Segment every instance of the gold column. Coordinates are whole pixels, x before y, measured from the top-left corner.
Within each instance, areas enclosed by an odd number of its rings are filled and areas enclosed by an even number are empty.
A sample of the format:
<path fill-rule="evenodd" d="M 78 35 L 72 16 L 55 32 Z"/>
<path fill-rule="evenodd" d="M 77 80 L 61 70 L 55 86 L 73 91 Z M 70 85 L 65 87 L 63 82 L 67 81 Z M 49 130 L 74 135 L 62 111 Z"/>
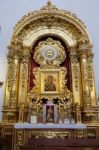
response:
<path fill-rule="evenodd" d="M 90 107 L 91 106 L 91 102 L 90 89 L 89 83 L 88 68 L 88 60 L 86 59 L 88 59 L 87 55 L 87 51 L 89 48 L 89 46 L 84 43 L 85 44 L 81 44 L 79 47 L 80 58 L 81 64 L 81 68 L 82 82 L 82 89 L 83 101 L 83 105 L 86 107 Z"/>
<path fill-rule="evenodd" d="M 19 86 L 19 97 L 18 101 L 19 115 L 19 122 L 24 122 L 25 120 L 25 113 L 27 110 L 26 111 L 27 107 L 27 101 L 28 87 L 29 77 L 28 72 L 29 74 L 29 70 L 28 66 L 29 68 L 29 63 L 30 53 L 28 48 L 24 48 L 23 51 L 21 58 L 20 67 L 20 71 Z"/>
<path fill-rule="evenodd" d="M 9 56 L 8 59 L 8 69 L 6 79 L 6 86 L 5 93 L 4 102 L 3 106 L 9 106 L 10 92 L 10 88 L 11 90 L 12 85 L 11 81 L 12 73 L 11 71 L 13 67 L 13 63 L 11 62 L 13 62 L 13 58 Z"/>
<path fill-rule="evenodd" d="M 19 56 L 17 52 L 16 53 L 16 48 L 14 47 L 9 47 L 8 62 L 8 70 L 6 84 L 5 98 L 4 105 L 12 107 L 16 107 L 17 101 L 18 87 L 19 71 Z"/>
<path fill-rule="evenodd" d="M 19 87 L 19 99 L 18 104 L 20 105 L 22 103 L 26 104 L 27 100 L 28 85 L 28 80 L 29 82 L 28 78 L 28 74 L 29 70 L 28 71 L 29 62 L 30 54 L 29 49 L 25 48 L 23 50 L 22 58 L 20 64 L 20 72 Z"/>
<path fill-rule="evenodd" d="M 81 77 L 80 72 L 80 65 L 77 52 L 76 49 L 71 49 L 70 54 L 71 64 L 72 78 L 72 84 L 73 98 L 73 103 L 78 103 L 80 106 L 81 102 L 81 80 L 80 75 Z"/>
<path fill-rule="evenodd" d="M 9 118 L 9 114 L 11 116 L 16 116 L 14 117 L 10 117 L 11 118 L 13 119 L 11 121 L 13 121 L 11 122 L 16 121 L 17 116 L 16 118 L 17 104 L 18 91 L 18 87 L 19 71 L 19 54 L 17 50 L 17 47 L 13 45 L 11 45 L 7 48 L 9 48 L 8 59 L 8 69 L 6 83 L 5 95 L 4 99 L 3 110 L 3 122 L 7 122 L 5 121 L 9 122 L 10 121 Z"/>
<path fill-rule="evenodd" d="M 24 103 L 20 103 L 19 108 L 19 122 L 24 122 L 24 114 L 25 110 Z"/>
<path fill-rule="evenodd" d="M 91 99 L 91 104 L 93 107 L 96 106 L 96 94 L 95 81 L 94 75 L 93 64 L 93 58 L 92 47 L 93 46 L 89 45 L 89 50 L 87 50 L 87 57 L 88 71 L 89 85 L 90 89 Z"/>
<path fill-rule="evenodd" d="M 78 124 L 82 122 L 81 117 L 81 108 L 79 104 L 77 103 L 75 103 L 75 112 L 76 116 L 75 114 L 76 123 L 78 123 Z"/>

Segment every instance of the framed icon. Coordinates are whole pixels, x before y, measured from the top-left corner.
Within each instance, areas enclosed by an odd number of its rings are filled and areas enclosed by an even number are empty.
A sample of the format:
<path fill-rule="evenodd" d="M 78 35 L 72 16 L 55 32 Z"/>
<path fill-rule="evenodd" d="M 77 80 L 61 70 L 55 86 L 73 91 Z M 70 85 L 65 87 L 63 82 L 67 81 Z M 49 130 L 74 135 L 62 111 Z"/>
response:
<path fill-rule="evenodd" d="M 43 94 L 59 94 L 61 89 L 61 81 L 60 70 L 59 69 L 55 70 L 52 69 L 48 70 L 45 69 L 41 71 L 40 76 L 40 93 Z"/>

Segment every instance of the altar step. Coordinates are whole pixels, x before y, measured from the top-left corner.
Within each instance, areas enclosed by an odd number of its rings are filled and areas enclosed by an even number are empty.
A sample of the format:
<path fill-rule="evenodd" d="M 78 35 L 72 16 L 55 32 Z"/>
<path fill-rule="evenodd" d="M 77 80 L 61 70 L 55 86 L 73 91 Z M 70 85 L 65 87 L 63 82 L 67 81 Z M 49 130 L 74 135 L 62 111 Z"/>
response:
<path fill-rule="evenodd" d="M 99 139 L 58 139 L 52 138 L 54 139 L 40 138 L 36 139 L 34 138 L 30 138 L 28 141 L 28 143 L 20 148 L 22 150 L 99 150 Z"/>
<path fill-rule="evenodd" d="M 12 145 L 12 137 L 3 137 L 5 138 L 1 137 L 0 138 L 0 150 L 11 150 L 12 148 L 11 149 Z"/>

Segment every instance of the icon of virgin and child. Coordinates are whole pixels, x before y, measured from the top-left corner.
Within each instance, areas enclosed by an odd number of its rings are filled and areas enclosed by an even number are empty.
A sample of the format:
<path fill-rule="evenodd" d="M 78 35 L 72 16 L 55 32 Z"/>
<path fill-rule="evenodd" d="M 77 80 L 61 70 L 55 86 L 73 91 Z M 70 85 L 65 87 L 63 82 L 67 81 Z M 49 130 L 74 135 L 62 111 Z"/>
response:
<path fill-rule="evenodd" d="M 45 81 L 44 88 L 45 91 L 56 91 L 56 86 L 54 81 L 54 77 L 52 75 L 48 75 Z"/>

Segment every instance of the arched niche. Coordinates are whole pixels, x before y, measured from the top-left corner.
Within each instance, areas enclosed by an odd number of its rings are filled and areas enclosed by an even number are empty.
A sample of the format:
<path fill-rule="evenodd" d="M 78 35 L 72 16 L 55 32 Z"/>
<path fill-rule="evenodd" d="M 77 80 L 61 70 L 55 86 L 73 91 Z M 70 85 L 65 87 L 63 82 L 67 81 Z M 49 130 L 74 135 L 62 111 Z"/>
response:
<path fill-rule="evenodd" d="M 70 58 L 70 50 L 67 44 L 66 46 L 66 43 L 64 43 L 63 39 L 60 37 L 54 34 L 44 34 L 44 36 L 42 35 L 43 36 L 39 36 L 39 38 L 34 41 L 36 42 L 33 42 L 32 47 L 31 53 L 30 64 L 31 67 L 29 68 L 32 68 L 30 72 L 31 72 L 29 77 L 31 82 L 30 83 L 30 87 L 31 91 L 33 87 L 34 86 L 33 79 L 34 78 L 33 73 L 33 68 L 38 67 L 39 67 L 41 66 L 37 64 L 34 59 L 33 59 L 36 47 L 38 46 L 40 42 L 43 42 L 50 38 L 53 40 L 60 42 L 61 44 L 64 48 L 66 56 L 66 58 L 62 63 L 60 66 L 63 67 L 65 67 L 67 71 L 66 76 L 67 83 L 66 84 L 69 90 L 72 88 L 71 85 L 71 73 Z"/>

